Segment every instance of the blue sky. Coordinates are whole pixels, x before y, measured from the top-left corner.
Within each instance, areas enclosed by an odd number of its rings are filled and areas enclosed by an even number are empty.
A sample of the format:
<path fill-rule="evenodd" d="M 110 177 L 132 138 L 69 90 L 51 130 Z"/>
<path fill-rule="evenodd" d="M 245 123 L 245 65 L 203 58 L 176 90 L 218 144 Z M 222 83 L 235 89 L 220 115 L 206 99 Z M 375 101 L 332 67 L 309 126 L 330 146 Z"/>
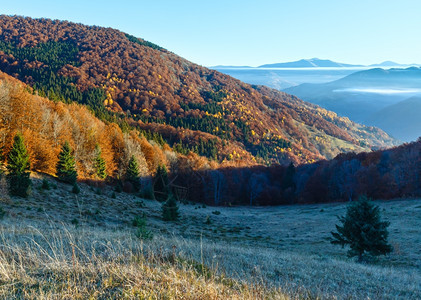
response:
<path fill-rule="evenodd" d="M 421 1 L 417 0 L 318 0 L 254 0 L 236 0 L 184 1 L 158 0 L 120 1 L 74 0 L 70 1 L 18 0 L 8 1 L 0 0 L 0 10 L 2 14 L 52 18 L 115 28 L 158 44 L 194 62 L 205 66 L 222 65 L 256 65 L 317 57 L 347 63 L 369 64 L 389 60 L 405 63 L 421 63 Z"/>

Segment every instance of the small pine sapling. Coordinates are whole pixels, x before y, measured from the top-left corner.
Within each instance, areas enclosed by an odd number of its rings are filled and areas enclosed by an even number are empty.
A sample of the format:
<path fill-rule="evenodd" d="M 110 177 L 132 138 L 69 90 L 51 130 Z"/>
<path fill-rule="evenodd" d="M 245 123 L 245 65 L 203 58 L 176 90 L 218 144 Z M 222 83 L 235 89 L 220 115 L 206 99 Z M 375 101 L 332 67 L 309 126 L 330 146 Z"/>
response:
<path fill-rule="evenodd" d="M 41 189 L 45 190 L 49 190 L 51 189 L 50 184 L 48 180 L 44 178 L 42 181 Z"/>
<path fill-rule="evenodd" d="M 80 188 L 76 182 L 73 184 L 72 191 L 72 193 L 77 194 L 81 193 L 80 192 Z"/>
<path fill-rule="evenodd" d="M 137 228 L 136 233 L 135 231 L 135 236 L 140 239 L 144 240 L 148 240 L 153 238 L 153 233 L 149 230 L 147 228 L 146 215 L 143 213 L 142 215 L 138 216 L 135 217 L 132 223 L 133 226 Z"/>
<path fill-rule="evenodd" d="M 163 220 L 168 221 L 174 221 L 178 220 L 179 216 L 179 209 L 175 198 L 171 193 L 168 197 L 167 201 L 164 202 L 162 206 L 162 214 Z"/>

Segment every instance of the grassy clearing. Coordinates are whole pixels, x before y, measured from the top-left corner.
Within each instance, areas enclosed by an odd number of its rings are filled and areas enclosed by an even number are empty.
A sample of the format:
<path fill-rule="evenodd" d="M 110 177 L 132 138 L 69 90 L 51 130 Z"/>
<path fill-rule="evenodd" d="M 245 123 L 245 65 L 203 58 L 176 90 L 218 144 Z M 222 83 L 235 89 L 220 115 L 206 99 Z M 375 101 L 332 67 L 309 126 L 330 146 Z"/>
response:
<path fill-rule="evenodd" d="M 182 217 L 179 222 L 163 222 L 160 217 L 160 203 L 125 194 L 117 194 L 114 200 L 110 188 L 98 191 L 82 184 L 80 195 L 71 194 L 70 186 L 58 184 L 58 188 L 46 191 L 36 189 L 41 181 L 35 178 L 33 193 L 29 199 L 13 199 L 0 204 L 6 214 L 0 222 L 0 297 L 5 298 L 133 298 L 171 299 L 175 298 L 194 299 L 281 299 L 285 298 L 390 299 L 421 299 L 421 200 L 379 202 L 385 216 L 390 222 L 390 240 L 395 248 L 394 253 L 369 265 L 358 264 L 345 256 L 346 250 L 330 245 L 327 238 L 337 222 L 336 216 L 345 213 L 345 205 L 340 204 L 250 208 L 244 207 L 225 208 L 194 205 L 181 205 L 180 210 Z M 141 240 L 136 237 L 136 229 L 131 224 L 135 216 L 143 213 L 147 215 L 147 226 L 154 234 L 153 240 Z"/>
<path fill-rule="evenodd" d="M 26 225 L 20 226 L 3 223 L 1 229 L 0 268 L 0 298 L 49 299 L 127 298 L 168 299 L 180 298 L 187 299 L 232 299 L 285 298 L 281 291 L 273 289 L 269 290 L 257 285 L 248 285 L 224 277 L 194 260 L 184 258 L 170 248 L 153 249 L 132 238 L 127 232 L 84 229 L 77 230 L 51 224 L 50 228 L 40 224 L 35 227 Z M 37 227 L 43 228 L 42 233 Z"/>
<path fill-rule="evenodd" d="M 390 298 L 415 299 L 420 295 L 419 284 L 419 274 L 373 266 L 366 266 L 323 257 L 307 256 L 257 247 L 239 247 L 220 242 L 160 236 L 149 242 L 142 242 L 135 238 L 132 232 L 88 227 L 73 228 L 61 225 L 36 223 L 17 225 L 3 221 L 1 228 L 0 273 L 0 296 L 6 298 L 81 298 L 135 298 L 150 297 L 154 299 L 256 299 L 321 298 L 386 299 Z"/>

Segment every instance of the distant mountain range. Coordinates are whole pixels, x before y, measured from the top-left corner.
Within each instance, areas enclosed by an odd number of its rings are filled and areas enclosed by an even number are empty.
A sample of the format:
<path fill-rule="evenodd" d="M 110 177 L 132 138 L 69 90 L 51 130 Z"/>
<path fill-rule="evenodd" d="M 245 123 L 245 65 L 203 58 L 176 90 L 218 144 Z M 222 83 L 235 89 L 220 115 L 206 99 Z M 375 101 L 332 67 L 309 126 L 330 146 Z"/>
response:
<path fill-rule="evenodd" d="M 362 65 L 356 65 L 340 63 L 329 60 L 324 60 L 316 58 L 311 58 L 313 59 L 302 59 L 298 61 L 281 63 L 267 64 L 259 66 L 259 68 L 311 68 L 316 67 L 314 68 L 325 67 L 362 67 Z"/>
<path fill-rule="evenodd" d="M 339 80 L 321 84 L 303 84 L 285 89 L 284 91 L 333 111 L 354 121 L 369 125 L 377 126 L 401 140 L 406 141 L 416 140 L 421 134 L 421 122 L 418 116 L 421 109 L 421 68 L 414 67 L 404 69 L 400 68 L 384 69 L 378 68 L 356 72 Z"/>
<path fill-rule="evenodd" d="M 325 59 L 311 58 L 313 59 L 302 59 L 297 61 L 280 63 L 266 64 L 256 67 L 259 68 L 338 68 L 345 67 L 343 68 L 358 67 L 397 67 L 420 66 L 417 64 L 411 64 L 407 65 L 405 64 L 401 64 L 391 61 L 385 61 L 381 63 L 377 64 L 367 65 L 350 64 L 335 62 L 331 60 Z M 231 68 L 254 68 L 249 66 L 230 66 L 218 65 L 219 66 L 210 67 L 214 69 Z"/>
<path fill-rule="evenodd" d="M 378 64 L 374 64 L 367 66 L 370 67 L 399 67 L 416 66 L 420 66 L 417 64 L 411 64 L 409 65 L 401 64 L 391 61 L 385 61 L 383 62 Z"/>

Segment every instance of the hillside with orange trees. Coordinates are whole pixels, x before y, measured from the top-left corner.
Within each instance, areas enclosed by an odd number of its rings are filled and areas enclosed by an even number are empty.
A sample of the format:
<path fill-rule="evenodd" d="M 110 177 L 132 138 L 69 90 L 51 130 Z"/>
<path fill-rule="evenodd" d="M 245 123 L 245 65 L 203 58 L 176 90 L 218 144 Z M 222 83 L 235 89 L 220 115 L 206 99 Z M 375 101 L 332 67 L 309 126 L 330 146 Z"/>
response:
<path fill-rule="evenodd" d="M 32 87 L 34 93 L 48 98 L 56 102 L 76 102 L 88 106 L 100 119 L 126 126 L 135 127 L 149 135 L 158 134 L 177 152 L 188 155 L 191 151 L 219 162 L 231 162 L 242 164 L 268 163 L 272 162 L 285 163 L 291 161 L 298 163 L 312 162 L 324 158 L 331 158 L 342 152 L 353 151 L 357 152 L 393 145 L 395 141 L 381 130 L 357 124 L 321 108 L 304 102 L 290 95 L 264 87 L 252 86 L 217 72 L 192 63 L 154 44 L 134 37 L 114 29 L 46 19 L 35 19 L 2 15 L 0 19 L 0 69 Z"/>
<path fill-rule="evenodd" d="M 134 155 L 139 165 L 139 174 L 144 190 L 148 189 L 158 165 L 165 165 L 170 172 L 171 186 L 175 190 L 179 188 L 185 191 L 184 198 L 194 202 L 200 202 L 212 205 L 271 205 L 344 201 L 357 198 L 362 193 L 376 199 L 385 199 L 405 197 L 419 197 L 421 193 L 420 169 L 421 155 L 421 141 L 385 150 L 357 154 L 353 153 L 341 154 L 329 161 L 325 160 L 296 167 L 292 165 L 288 167 L 276 165 L 269 167 L 238 163 L 234 160 L 220 163 L 191 152 L 186 155 L 176 152 L 165 143 L 159 143 L 159 139 L 148 137 L 145 132 L 134 129 L 122 129 L 117 124 L 100 120 L 85 106 L 75 103 L 67 104 L 31 94 L 29 87 L 8 75 L 0 72 L 0 155 L 0 167 L 9 155 L 16 133 L 22 133 L 29 154 L 31 171 L 55 175 L 59 152 L 64 142 L 68 141 L 73 150 L 79 180 L 101 180 L 96 175 L 94 164 L 97 145 L 101 149 L 109 182 L 124 182 L 130 158 Z"/>
<path fill-rule="evenodd" d="M 98 146 L 101 150 L 101 155 L 105 162 L 106 172 L 110 179 L 120 179 L 124 177 L 130 157 L 134 156 L 139 164 L 139 175 L 143 178 L 149 178 L 153 175 L 159 164 L 165 165 L 173 172 L 186 168 L 198 169 L 215 167 L 216 163 L 192 153 L 185 155 L 174 153 L 167 144 L 160 145 L 152 140 L 148 140 L 141 132 L 134 130 L 123 130 L 116 124 L 102 121 L 95 117 L 87 107 L 76 103 L 66 104 L 62 102 L 55 102 L 28 92 L 28 87 L 12 77 L 0 72 L 0 157 L 7 158 L 13 143 L 13 137 L 18 133 L 22 133 L 30 159 L 31 171 L 55 175 L 59 151 L 66 140 L 73 150 L 79 179 L 97 179 L 94 168 L 95 153 Z M 2 163 L 0 159 L 0 167 Z"/>

